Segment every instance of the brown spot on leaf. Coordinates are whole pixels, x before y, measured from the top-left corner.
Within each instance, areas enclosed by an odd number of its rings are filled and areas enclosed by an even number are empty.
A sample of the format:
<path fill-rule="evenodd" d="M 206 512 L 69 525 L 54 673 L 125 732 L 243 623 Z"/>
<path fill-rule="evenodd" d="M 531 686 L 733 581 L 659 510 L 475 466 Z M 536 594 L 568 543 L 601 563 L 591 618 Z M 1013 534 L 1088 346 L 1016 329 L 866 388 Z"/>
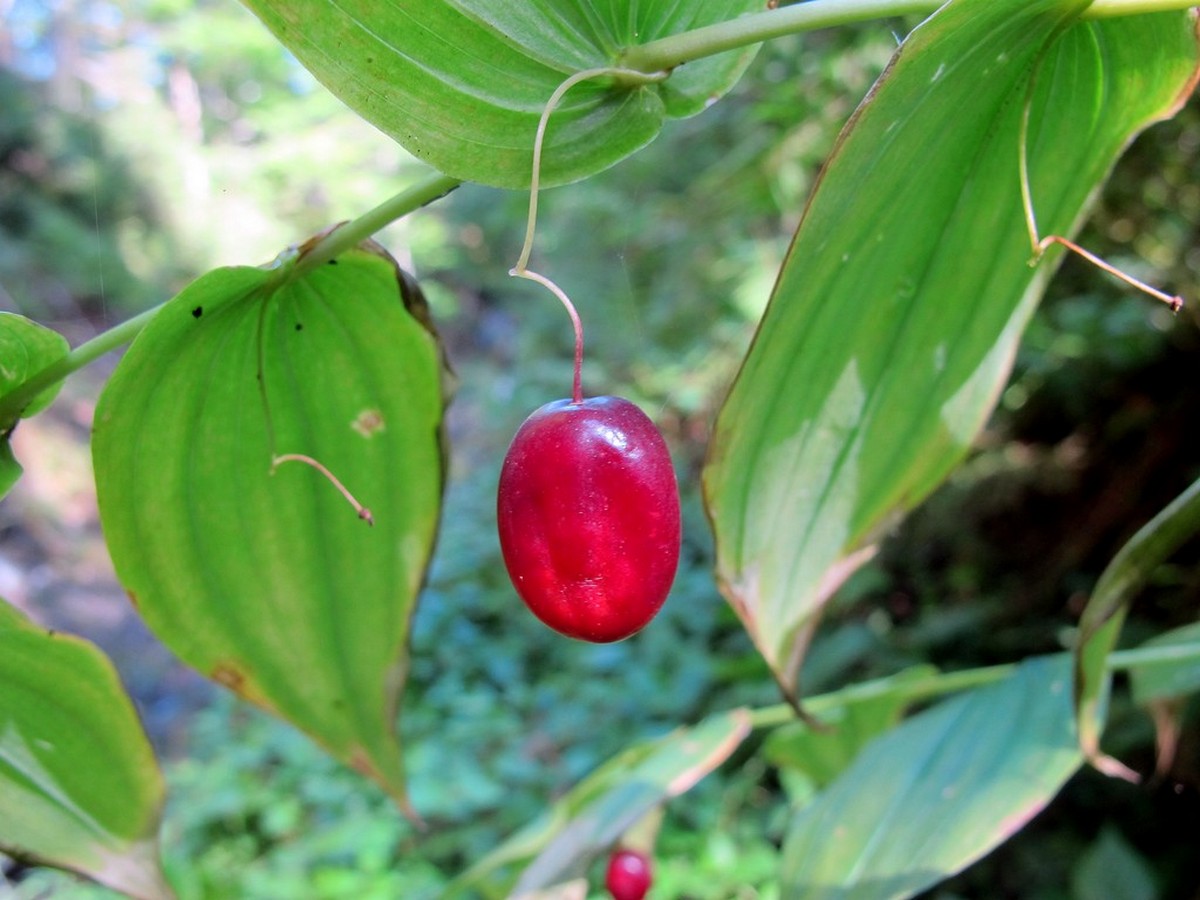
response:
<path fill-rule="evenodd" d="M 196 306 L 192 311 L 192 316 L 197 319 L 198 319 L 202 316 L 203 312 L 202 306 Z"/>
<path fill-rule="evenodd" d="M 386 425 L 381 412 L 375 409 L 366 409 L 359 413 L 350 426 L 364 438 L 371 438 L 377 433 L 385 430 Z"/>
<path fill-rule="evenodd" d="M 247 678 L 244 673 L 232 664 L 226 663 L 218 663 L 210 673 L 210 678 L 217 683 L 241 695 Z"/>

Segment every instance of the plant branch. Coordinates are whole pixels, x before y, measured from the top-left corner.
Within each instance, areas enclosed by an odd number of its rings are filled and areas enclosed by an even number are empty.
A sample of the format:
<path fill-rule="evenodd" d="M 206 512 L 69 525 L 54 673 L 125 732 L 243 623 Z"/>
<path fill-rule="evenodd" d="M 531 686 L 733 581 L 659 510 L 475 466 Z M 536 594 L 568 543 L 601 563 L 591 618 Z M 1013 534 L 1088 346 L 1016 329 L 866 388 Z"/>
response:
<path fill-rule="evenodd" d="M 854 702 L 885 696 L 900 698 L 910 702 L 916 702 L 991 684 L 1009 676 L 1017 669 L 1014 663 L 936 674 L 926 678 L 898 683 L 892 678 L 883 678 L 857 684 L 832 692 L 806 698 L 805 707 L 816 715 L 830 711 Z M 1110 671 L 1130 671 L 1141 667 L 1168 662 L 1181 663 L 1200 660 L 1200 644 L 1154 645 L 1111 652 L 1106 662 Z M 751 711 L 751 722 L 753 728 L 769 728 L 799 721 L 791 704 L 784 703 Z"/>
<path fill-rule="evenodd" d="M 617 60 L 619 65 L 644 72 L 668 70 L 684 63 L 787 35 L 870 20 L 914 14 L 927 15 L 936 11 L 942 4 L 939 0 L 809 0 L 804 2 L 755 13 L 630 47 Z M 1088 20 L 1191 8 L 1196 0 L 1095 0 L 1081 16 Z"/>
<path fill-rule="evenodd" d="M 165 304 L 159 304 L 103 332 L 80 345 L 65 356 L 27 379 L 0 400 L 0 423 L 10 423 L 16 420 L 24 409 L 41 393 L 53 387 L 70 375 L 111 351 L 133 340 Z"/>
<path fill-rule="evenodd" d="M 441 198 L 460 185 L 460 180 L 435 172 L 419 183 L 391 197 L 365 213 L 332 229 L 305 248 L 293 266 L 281 268 L 282 277 L 288 279 L 297 278 L 323 265 L 367 239 L 394 221 Z"/>
<path fill-rule="evenodd" d="M 281 280 L 296 278 L 329 261 L 372 235 L 397 219 L 444 196 L 460 184 L 459 180 L 437 173 L 392 197 L 360 216 L 333 229 L 306 248 L 292 266 L 282 266 L 279 270 Z M 102 333 L 82 344 L 66 356 L 33 375 L 0 399 L 0 426 L 7 427 L 18 419 L 22 411 L 40 394 L 105 354 L 133 340 L 166 303 L 157 305 Z"/>

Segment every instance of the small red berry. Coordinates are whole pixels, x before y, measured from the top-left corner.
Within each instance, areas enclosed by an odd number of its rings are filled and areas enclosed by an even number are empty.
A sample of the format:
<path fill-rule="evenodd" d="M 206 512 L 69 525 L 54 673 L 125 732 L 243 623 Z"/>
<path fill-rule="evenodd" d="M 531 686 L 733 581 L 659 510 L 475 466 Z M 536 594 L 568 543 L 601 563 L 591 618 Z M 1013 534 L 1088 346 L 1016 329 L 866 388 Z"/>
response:
<path fill-rule="evenodd" d="M 677 487 L 667 445 L 650 419 L 635 405 L 618 397 L 605 396 L 579 401 L 557 400 L 536 410 L 518 430 L 507 453 L 500 476 L 497 511 L 501 550 L 513 585 L 531 611 L 548 626 L 568 636 L 597 643 L 624 639 L 644 627 L 662 606 L 674 579 L 680 550 L 680 513 Z"/>
<path fill-rule="evenodd" d="M 606 876 L 606 887 L 614 900 L 643 900 L 652 884 L 652 868 L 649 858 L 640 852 L 629 849 L 619 849 L 612 854 L 609 860 Z"/>

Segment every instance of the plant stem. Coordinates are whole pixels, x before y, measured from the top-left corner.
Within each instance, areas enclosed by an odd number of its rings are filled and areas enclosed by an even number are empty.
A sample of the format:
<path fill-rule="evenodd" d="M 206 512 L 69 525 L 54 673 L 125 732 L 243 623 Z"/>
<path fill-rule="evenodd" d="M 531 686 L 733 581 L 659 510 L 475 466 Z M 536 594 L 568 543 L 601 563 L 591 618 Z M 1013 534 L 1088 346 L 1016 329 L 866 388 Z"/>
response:
<path fill-rule="evenodd" d="M 747 15 L 628 48 L 617 61 L 620 66 L 649 73 L 669 69 L 684 63 L 790 34 L 882 18 L 915 14 L 927 15 L 936 11 L 943 4 L 938 0 L 809 0 L 804 2 Z M 1087 19 L 1106 18 L 1190 8 L 1196 0 L 1095 0 L 1081 16 Z"/>
<path fill-rule="evenodd" d="M 578 72 L 565 79 L 551 95 L 543 109 L 535 135 L 529 201 L 525 239 L 516 264 L 508 273 L 512 276 L 534 281 L 552 292 L 568 313 L 574 330 L 575 344 L 572 402 L 577 405 L 583 402 L 581 375 L 583 359 L 584 341 L 581 320 L 573 303 L 565 292 L 551 279 L 527 268 L 532 251 L 536 227 L 543 146 L 550 117 L 567 92 L 578 83 L 597 77 L 627 78 L 631 83 L 638 84 L 664 80 L 668 75 L 664 72 L 648 75 L 635 71 L 616 68 L 597 68 Z"/>
<path fill-rule="evenodd" d="M 0 400 L 0 424 L 14 422 L 23 410 L 42 392 L 53 387 L 71 374 L 89 364 L 105 354 L 131 341 L 165 304 L 159 304 L 103 332 L 80 345 L 61 359 L 43 369 L 26 380 Z"/>
<path fill-rule="evenodd" d="M 440 198 L 459 185 L 461 181 L 435 172 L 418 184 L 392 197 L 355 219 L 336 227 L 313 243 L 299 256 L 294 265 L 280 267 L 280 280 L 294 279 L 329 261 L 372 235 L 393 221 Z M 67 355 L 29 378 L 0 399 L 0 427 L 7 428 L 19 418 L 20 414 L 37 396 L 103 355 L 133 340 L 166 303 L 159 304 L 100 334 L 82 344 Z"/>
<path fill-rule="evenodd" d="M 884 678 L 852 685 L 834 692 L 814 696 L 805 700 L 805 707 L 814 714 L 830 711 L 853 702 L 884 696 L 890 696 L 912 702 L 924 700 L 990 684 L 1009 676 L 1017 669 L 1014 663 L 939 674 L 898 684 L 893 678 Z M 1111 653 L 1106 660 L 1110 671 L 1127 671 L 1155 663 L 1200 661 L 1200 645 L 1192 643 L 1176 645 L 1165 644 L 1140 647 Z M 769 728 L 798 721 L 793 706 L 785 703 L 753 710 L 751 714 L 752 728 Z"/>
<path fill-rule="evenodd" d="M 421 182 L 390 198 L 358 217 L 333 228 L 301 253 L 294 266 L 281 268 L 282 276 L 288 280 L 300 277 L 326 263 L 370 237 L 394 221 L 444 196 L 461 184 L 460 180 L 435 172 Z"/>
<path fill-rule="evenodd" d="M 618 61 L 622 66 L 647 72 L 669 69 L 686 62 L 790 34 L 891 16 L 931 12 L 941 4 L 930 0 L 810 0 L 806 2 L 747 15 L 628 48 Z"/>
<path fill-rule="evenodd" d="M 898 684 L 892 678 L 884 678 L 849 686 L 837 691 L 808 698 L 804 701 L 805 708 L 813 714 L 819 714 L 855 702 L 882 696 L 892 696 L 912 702 L 956 692 L 992 683 L 1010 675 L 1017 668 L 1013 663 L 935 675 L 924 679 Z M 751 714 L 752 728 L 767 728 L 798 721 L 794 707 L 786 703 L 755 710 Z"/>

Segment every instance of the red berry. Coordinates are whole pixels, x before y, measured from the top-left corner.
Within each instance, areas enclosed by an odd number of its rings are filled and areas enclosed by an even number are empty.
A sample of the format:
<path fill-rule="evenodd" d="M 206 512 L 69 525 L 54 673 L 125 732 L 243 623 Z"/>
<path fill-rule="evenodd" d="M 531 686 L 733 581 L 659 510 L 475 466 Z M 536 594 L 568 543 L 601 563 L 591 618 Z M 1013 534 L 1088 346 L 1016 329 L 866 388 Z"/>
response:
<path fill-rule="evenodd" d="M 620 849 L 613 853 L 609 860 L 606 876 L 606 887 L 614 900 L 643 900 L 652 884 L 652 870 L 649 858 L 640 852 L 629 849 Z"/>
<path fill-rule="evenodd" d="M 498 493 L 498 522 L 501 547 L 508 572 L 517 591 L 531 611 L 548 626 L 568 636 L 594 642 L 609 642 L 626 638 L 644 627 L 660 608 L 669 592 L 677 567 L 681 535 L 678 491 L 668 449 L 656 427 L 638 407 L 620 397 L 602 396 L 578 402 L 558 400 L 541 407 L 525 421 L 513 439 L 502 468 Z"/>

